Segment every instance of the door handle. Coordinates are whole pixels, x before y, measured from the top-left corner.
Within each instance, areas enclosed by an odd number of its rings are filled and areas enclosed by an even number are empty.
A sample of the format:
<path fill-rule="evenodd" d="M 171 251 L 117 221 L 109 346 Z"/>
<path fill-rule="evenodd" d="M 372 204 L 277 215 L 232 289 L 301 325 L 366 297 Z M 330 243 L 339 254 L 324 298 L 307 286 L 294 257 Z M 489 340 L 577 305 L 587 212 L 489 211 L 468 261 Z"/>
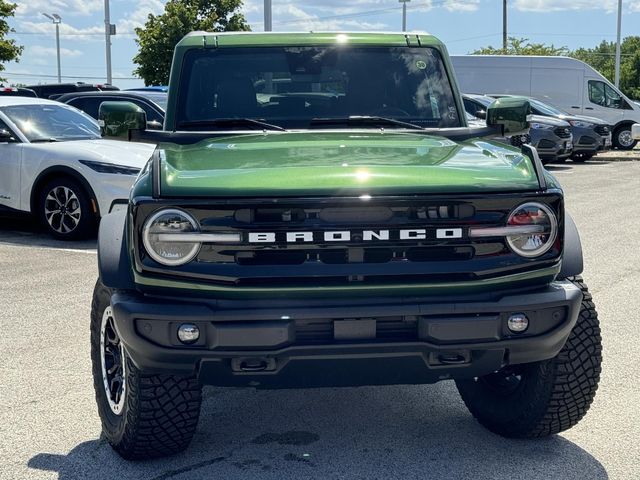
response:
<path fill-rule="evenodd" d="M 592 107 L 585 107 L 586 110 L 594 110 L 594 108 Z"/>
<path fill-rule="evenodd" d="M 572 109 L 578 109 L 581 107 L 577 106 L 571 106 Z"/>

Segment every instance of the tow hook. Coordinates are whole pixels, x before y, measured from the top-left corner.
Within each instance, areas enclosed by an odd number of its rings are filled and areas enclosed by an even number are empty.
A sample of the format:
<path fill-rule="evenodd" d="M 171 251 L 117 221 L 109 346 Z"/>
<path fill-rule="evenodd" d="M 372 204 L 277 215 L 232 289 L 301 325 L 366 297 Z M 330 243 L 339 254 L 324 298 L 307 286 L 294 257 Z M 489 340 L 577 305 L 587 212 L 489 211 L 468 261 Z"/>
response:
<path fill-rule="evenodd" d="M 240 358 L 233 358 L 231 362 L 231 367 L 234 372 L 255 372 L 274 371 L 276 368 L 276 362 L 274 358 L 260 357 L 242 357 Z"/>
<path fill-rule="evenodd" d="M 452 351 L 436 353 L 431 353 L 429 356 L 429 364 L 434 366 L 453 365 L 460 365 L 470 363 L 471 359 L 470 351 L 462 350 L 460 351 Z"/>

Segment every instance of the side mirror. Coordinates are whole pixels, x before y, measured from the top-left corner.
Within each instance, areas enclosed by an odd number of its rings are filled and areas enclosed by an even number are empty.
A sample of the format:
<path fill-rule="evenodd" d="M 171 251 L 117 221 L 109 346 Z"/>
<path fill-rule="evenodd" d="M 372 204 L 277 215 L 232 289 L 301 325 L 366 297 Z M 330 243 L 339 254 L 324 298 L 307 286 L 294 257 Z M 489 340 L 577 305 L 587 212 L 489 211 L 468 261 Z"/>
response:
<path fill-rule="evenodd" d="M 640 124 L 633 124 L 632 127 L 632 138 L 635 140 L 640 140 Z"/>
<path fill-rule="evenodd" d="M 487 116 L 487 111 L 485 110 L 477 110 L 474 115 L 478 118 L 481 119 L 486 120 Z"/>
<path fill-rule="evenodd" d="M 503 136 L 522 134 L 527 133 L 530 127 L 529 122 L 529 116 L 531 113 L 531 107 L 529 102 L 526 98 L 520 97 L 504 97 L 495 100 L 487 109 L 487 126 L 501 128 Z"/>
<path fill-rule="evenodd" d="M 15 137 L 13 135 L 9 130 L 5 129 L 0 129 L 0 143 L 4 143 L 13 142 L 15 141 Z"/>
<path fill-rule="evenodd" d="M 162 130 L 163 128 L 163 124 L 158 121 L 148 121 L 146 125 L 148 131 L 149 130 Z"/>
<path fill-rule="evenodd" d="M 99 124 L 101 128 L 102 137 L 121 140 L 129 140 L 131 130 L 145 130 L 147 125 L 146 114 L 142 108 L 130 102 L 105 101 L 99 106 Z"/>

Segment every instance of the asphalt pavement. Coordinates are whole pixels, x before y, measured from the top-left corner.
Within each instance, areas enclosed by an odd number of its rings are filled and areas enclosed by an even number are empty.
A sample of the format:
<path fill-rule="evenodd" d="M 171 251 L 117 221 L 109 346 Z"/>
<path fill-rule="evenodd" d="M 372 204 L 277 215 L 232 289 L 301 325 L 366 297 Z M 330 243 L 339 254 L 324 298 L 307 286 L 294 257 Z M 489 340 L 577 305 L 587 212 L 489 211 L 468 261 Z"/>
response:
<path fill-rule="evenodd" d="M 640 378 L 635 367 L 640 358 L 639 292 L 640 256 L 638 194 L 640 190 L 640 162 L 594 161 L 550 167 L 566 188 L 566 204 L 581 231 L 586 263 L 584 276 L 593 293 L 602 324 L 604 344 L 604 366 L 599 391 L 590 412 L 578 426 L 560 435 L 536 441 L 508 440 L 487 432 L 468 414 L 451 381 L 435 385 L 267 391 L 206 387 L 199 428 L 191 446 L 184 454 L 157 461 L 133 463 L 120 459 L 102 438 L 94 400 L 89 353 L 89 311 L 92 289 L 97 275 L 95 242 L 68 244 L 51 240 L 27 219 L 0 218 L 0 479 L 120 480 L 251 479 L 572 479 L 587 480 L 640 478 Z"/>

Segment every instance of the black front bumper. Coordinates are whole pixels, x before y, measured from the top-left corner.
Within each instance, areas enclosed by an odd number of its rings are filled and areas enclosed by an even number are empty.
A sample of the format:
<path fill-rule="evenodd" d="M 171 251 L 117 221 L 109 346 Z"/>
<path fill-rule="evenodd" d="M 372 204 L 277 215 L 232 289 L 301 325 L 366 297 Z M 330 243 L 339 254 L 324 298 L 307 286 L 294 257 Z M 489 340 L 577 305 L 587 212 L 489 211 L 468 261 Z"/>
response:
<path fill-rule="evenodd" d="M 138 367 L 150 372 L 178 374 L 197 374 L 203 383 L 218 385 L 242 385 L 269 388 L 430 383 L 449 378 L 467 378 L 487 374 L 505 365 L 540 361 L 557 356 L 579 316 L 582 292 L 570 282 L 562 281 L 531 292 L 510 294 L 484 301 L 470 300 L 462 302 L 413 299 L 376 299 L 374 304 L 333 304 L 301 306 L 299 301 L 291 304 L 258 308 L 248 305 L 231 308 L 203 300 L 169 301 L 130 292 L 115 292 L 111 300 L 116 328 L 132 360 Z M 202 333 L 200 340 L 191 346 L 182 345 L 177 338 L 177 328 L 184 322 L 196 324 Z M 529 319 L 529 327 L 524 333 L 514 334 L 507 329 L 507 319 L 513 313 L 525 313 Z"/>

